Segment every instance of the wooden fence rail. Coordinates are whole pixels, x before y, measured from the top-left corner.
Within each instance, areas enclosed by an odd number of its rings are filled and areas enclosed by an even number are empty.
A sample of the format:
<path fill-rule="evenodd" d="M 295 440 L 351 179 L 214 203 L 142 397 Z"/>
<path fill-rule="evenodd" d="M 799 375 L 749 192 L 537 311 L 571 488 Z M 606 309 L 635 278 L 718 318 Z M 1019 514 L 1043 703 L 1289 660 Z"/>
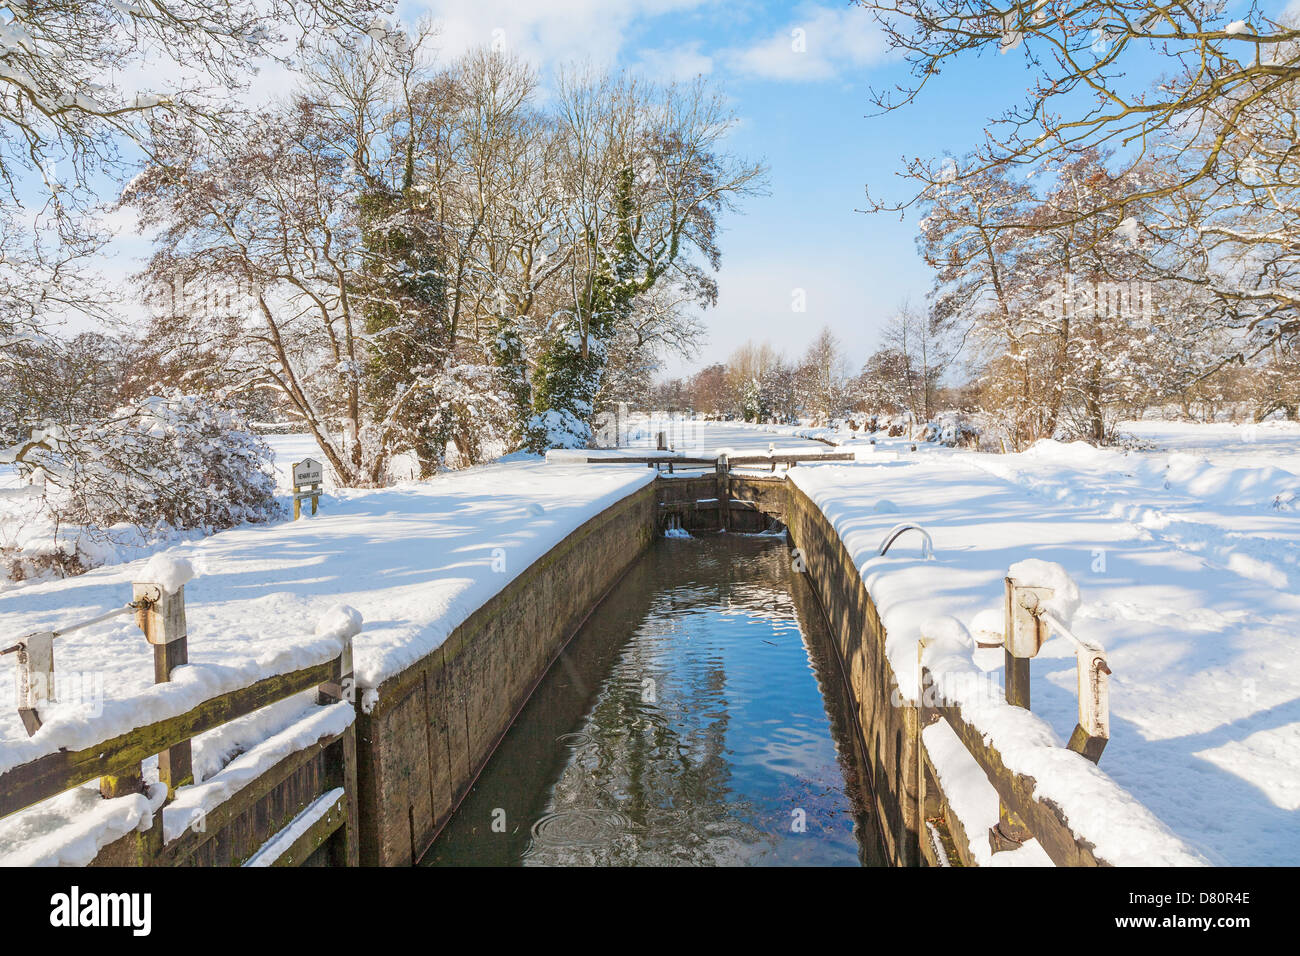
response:
<path fill-rule="evenodd" d="M 160 781 L 168 786 L 165 804 L 175 797 L 176 788 L 193 782 L 190 739 L 298 693 L 316 689 L 318 704 L 351 706 L 352 662 L 351 636 L 343 635 L 339 654 L 290 672 L 263 678 L 243 687 L 210 697 L 181 714 L 149 723 L 77 750 L 62 749 L 0 772 L 0 819 L 98 778 L 102 797 L 110 798 L 143 791 L 142 761 L 158 755 Z M 170 682 L 174 669 L 188 663 L 183 584 L 170 591 L 154 583 L 134 584 L 135 599 L 124 607 L 57 632 L 42 632 L 24 637 L 5 651 L 19 651 L 19 708 L 30 735 L 42 724 L 37 708 L 54 701 L 53 637 L 132 610 L 154 652 L 155 684 Z M 342 779 L 350 794 L 349 807 L 355 804 L 355 748 L 350 727 L 342 744 L 352 757 Z M 355 819 L 346 856 L 355 862 Z M 158 846 L 157 863 L 178 856 Z M 328 825 L 337 824 L 337 813 L 326 814 Z M 308 751 L 340 742 L 333 738 Z M 140 694 L 142 704 L 157 690 Z"/>
<path fill-rule="evenodd" d="M 1049 858 L 1058 866 L 1103 866 L 1109 864 L 1095 855 L 1092 844 L 1073 830 L 1061 810 L 1051 801 L 1035 795 L 1035 778 L 1009 770 L 1004 764 L 1000 753 L 980 729 L 964 719 L 960 705 L 942 700 L 929 669 L 923 668 L 921 677 L 923 693 L 919 723 L 923 728 L 938 719 L 945 720 L 985 774 L 998 795 L 1001 809 L 1000 833 L 989 837 L 995 850 L 1011 849 L 1030 837 L 1035 838 Z M 1019 839 L 1011 840 L 1008 819 L 1021 828 L 1016 834 Z M 923 771 L 918 778 L 924 792 L 926 775 Z M 923 791 L 919 797 L 923 807 L 926 799 Z"/>
<path fill-rule="evenodd" d="M 675 456 L 669 455 L 645 456 L 591 457 L 586 458 L 587 464 L 641 464 L 657 468 L 666 466 L 671 474 L 674 467 L 695 468 L 715 468 L 721 463 L 729 467 L 769 466 L 773 472 L 779 463 L 791 468 L 802 462 L 807 463 L 856 460 L 856 454 L 852 452 L 832 453 L 778 453 L 759 455 L 700 457 Z"/>
<path fill-rule="evenodd" d="M 105 776 L 126 776 L 137 770 L 141 761 L 221 725 L 304 690 L 340 684 L 350 675 L 350 650 L 346 650 L 337 657 L 312 666 L 257 681 L 251 685 L 207 699 L 186 713 L 140 727 L 77 751 L 60 750 L 0 773 L 0 818 L 90 781 Z"/>

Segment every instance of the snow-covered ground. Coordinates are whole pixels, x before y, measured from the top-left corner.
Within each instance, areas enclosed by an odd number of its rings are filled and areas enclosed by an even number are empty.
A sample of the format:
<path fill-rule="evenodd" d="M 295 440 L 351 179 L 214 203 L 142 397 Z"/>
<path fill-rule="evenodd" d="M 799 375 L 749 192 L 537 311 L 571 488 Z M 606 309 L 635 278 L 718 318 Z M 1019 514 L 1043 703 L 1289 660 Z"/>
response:
<path fill-rule="evenodd" d="M 668 445 L 675 451 L 690 456 L 711 456 L 723 451 L 736 455 L 765 454 L 772 445 L 779 452 L 815 453 L 831 451 L 826 443 L 808 437 L 820 431 L 796 426 L 763 425 L 743 422 L 709 422 L 683 419 L 673 416 L 656 417 L 632 414 L 629 425 L 621 436 L 620 445 L 637 450 L 655 449 L 657 432 L 664 432 Z"/>
<path fill-rule="evenodd" d="M 1061 564 L 1082 590 L 1073 630 L 1106 646 L 1111 667 L 1111 738 L 1100 767 L 1210 862 L 1221 864 L 1294 864 L 1300 861 L 1300 600 L 1300 476 L 1258 460 L 1249 466 L 1250 442 L 1231 443 L 1220 458 L 1214 436 L 1197 438 L 1187 428 L 1161 430 L 1178 438 L 1177 451 L 1128 453 L 1046 442 L 1021 455 L 998 456 L 923 447 L 913 454 L 902 441 L 878 439 L 878 466 L 798 468 L 793 478 L 827 513 L 849 545 L 882 613 L 897 671 L 914 674 L 917 637 L 926 620 L 950 614 L 975 632 L 977 614 L 1000 621 L 1004 574 L 1013 563 L 1031 557 Z M 1073 645 L 1054 637 L 1033 662 L 1034 711 L 1047 720 L 1060 740 L 1068 738 L 1078 716 Z M 922 524 L 934 537 L 935 560 L 922 561 L 915 539 L 903 538 L 883 559 L 876 554 L 882 535 L 900 520 Z M 1299 453 L 1300 435 L 1278 458 Z M 1210 461 L 1186 450 L 1194 447 L 1209 453 Z M 997 653 L 980 664 L 998 668 Z"/>
<path fill-rule="evenodd" d="M 1272 466 L 1300 475 L 1300 422 L 1270 421 L 1259 423 L 1196 423 L 1143 420 L 1120 422 L 1119 431 L 1156 445 L 1161 452 L 1180 452 L 1209 457 L 1219 465 Z"/>
<path fill-rule="evenodd" d="M 773 426 L 690 422 L 669 439 L 679 453 L 830 450 L 810 433 L 843 441 L 860 452 L 858 464 L 801 466 L 790 473 L 843 535 L 883 615 L 896 668 L 905 682 L 915 670 L 916 640 L 937 615 L 950 615 L 972 632 L 1001 615 L 1002 579 L 1014 562 L 1033 557 L 1062 565 L 1082 591 L 1073 631 L 1106 646 L 1111 666 L 1111 740 L 1099 765 L 1119 786 L 1085 772 L 1040 782 L 1046 793 L 1065 782 L 1079 791 L 1058 796 L 1090 817 L 1091 831 L 1122 840 L 1123 828 L 1106 826 L 1106 816 L 1132 821 L 1148 810 L 1206 861 L 1225 864 L 1296 864 L 1300 857 L 1300 428 L 1283 424 L 1255 428 L 1146 422 L 1124 428 L 1159 447 L 1135 453 L 1045 442 L 1021 455 L 987 455 L 895 440 Z M 650 469 L 535 460 L 497 464 L 389 489 L 326 496 L 317 519 L 240 528 L 170 549 L 191 559 L 201 575 L 187 587 L 194 683 L 215 682 L 292 658 L 292 649 L 313 646 L 316 620 L 340 601 L 360 609 L 367 622 L 356 642 L 357 673 L 369 686 L 435 647 L 478 606 L 582 521 L 654 477 Z M 150 811 L 146 798 L 116 808 L 86 788 L 0 822 L 0 860 L 81 860 L 105 834 L 120 832 Z M 105 720 L 146 722 L 149 713 L 131 714 L 128 702 L 152 682 L 151 658 L 133 622 L 120 619 L 58 640 L 57 673 L 101 690 Z M 0 594 L 0 631 L 15 635 L 78 620 L 123 603 L 144 562 L 102 568 L 69 580 L 22 585 Z M 287 701 L 197 743 L 196 766 L 218 794 L 247 751 L 299 736 L 311 701 Z M 1063 742 L 1077 719 L 1073 646 L 1054 637 L 1034 662 L 1034 710 Z M 76 713 L 66 713 L 29 741 L 12 711 L 0 716 L 0 767 L 9 766 L 88 732 Z M 915 539 L 903 537 L 883 559 L 875 555 L 883 533 L 902 520 L 920 523 L 933 535 L 935 558 L 923 561 Z M 1124 846 L 1127 861 L 1169 862 L 1188 858 L 1177 845 L 1157 840 Z M 274 436 L 278 472 L 314 450 L 306 436 Z M 1000 653 L 972 661 L 996 678 Z M 653 447 L 650 431 L 638 437 L 638 448 Z M 63 849 L 77 835 L 77 853 Z"/>
<path fill-rule="evenodd" d="M 56 527 L 49 518 L 38 511 L 14 466 L 0 463 L 0 548 L 12 547 L 29 554 L 54 551 Z M 152 532 L 124 524 L 105 535 L 81 535 L 78 553 L 94 567 L 110 565 L 141 559 L 188 541 L 200 540 L 207 533 L 202 530 Z M 277 494 L 289 510 L 290 503 L 292 463 L 310 457 L 325 461 L 315 440 L 308 434 L 268 435 L 266 439 L 273 452 Z M 30 581 L 14 581 L 0 568 L 0 592 L 16 587 L 26 586 Z M 29 566 L 20 577 L 32 576 L 39 580 L 54 579 L 58 573 L 47 568 L 34 572 Z"/>

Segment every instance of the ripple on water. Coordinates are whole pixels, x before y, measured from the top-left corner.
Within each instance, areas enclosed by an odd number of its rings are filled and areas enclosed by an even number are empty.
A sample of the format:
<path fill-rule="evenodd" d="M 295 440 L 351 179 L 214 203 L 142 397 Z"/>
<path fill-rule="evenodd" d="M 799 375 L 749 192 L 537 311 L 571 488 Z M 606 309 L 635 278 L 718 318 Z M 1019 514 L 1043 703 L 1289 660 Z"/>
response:
<path fill-rule="evenodd" d="M 622 812 L 606 809 L 566 808 L 545 814 L 536 821 L 531 829 L 534 843 L 545 846 L 561 847 L 606 845 L 619 835 L 632 829 L 630 820 Z"/>

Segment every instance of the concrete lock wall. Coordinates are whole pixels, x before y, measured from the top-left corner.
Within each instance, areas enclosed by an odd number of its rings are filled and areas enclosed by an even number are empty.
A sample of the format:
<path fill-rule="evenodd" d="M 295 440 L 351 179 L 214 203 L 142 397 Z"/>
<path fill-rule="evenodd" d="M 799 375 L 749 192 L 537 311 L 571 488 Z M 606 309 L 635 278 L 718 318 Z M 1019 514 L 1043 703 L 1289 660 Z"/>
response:
<path fill-rule="evenodd" d="M 442 647 L 379 686 L 379 700 L 370 714 L 359 713 L 357 726 L 361 864 L 366 865 L 409 865 L 424 853 L 465 793 L 553 660 L 599 602 L 650 543 L 655 533 L 657 502 L 653 483 L 593 517 L 512 581 L 451 634 Z"/>

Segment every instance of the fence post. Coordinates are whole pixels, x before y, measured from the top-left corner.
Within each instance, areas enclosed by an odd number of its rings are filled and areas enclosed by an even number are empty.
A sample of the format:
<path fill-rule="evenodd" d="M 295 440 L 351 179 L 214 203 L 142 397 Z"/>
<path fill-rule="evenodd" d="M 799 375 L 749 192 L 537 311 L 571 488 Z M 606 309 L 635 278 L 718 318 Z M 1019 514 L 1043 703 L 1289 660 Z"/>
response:
<path fill-rule="evenodd" d="M 54 700 L 53 632 L 39 632 L 27 636 L 17 645 L 18 663 L 18 711 L 28 735 L 33 736 L 42 724 L 39 712 L 41 706 Z"/>
<path fill-rule="evenodd" d="M 134 599 L 138 606 L 135 619 L 154 650 L 155 683 L 170 682 L 172 673 L 176 668 L 188 663 L 187 636 L 184 601 L 184 585 L 177 587 L 174 593 L 169 593 L 161 585 L 150 583 L 135 583 L 134 588 Z M 159 780 L 168 787 L 168 800 L 174 796 L 176 788 L 193 782 L 191 743 L 187 740 L 172 746 L 159 755 Z"/>
<path fill-rule="evenodd" d="M 1047 625 L 1037 613 L 1043 600 L 1055 593 L 1049 588 L 1024 586 L 1008 576 L 1005 581 L 1004 650 L 1004 684 L 1005 698 L 1009 704 L 1029 710 L 1031 705 L 1030 676 L 1030 661 L 1038 652 L 1048 635 Z M 999 824 L 990 830 L 990 844 L 993 852 L 1015 849 L 1032 836 L 1024 821 L 999 800 Z"/>
<path fill-rule="evenodd" d="M 1067 745 L 1068 749 L 1075 751 L 1094 763 L 1098 763 L 1109 737 L 1108 704 L 1108 677 L 1111 672 L 1107 662 L 1105 652 L 1098 645 L 1081 646 L 1076 649 L 1079 706 L 1078 711 L 1078 722 Z"/>
<path fill-rule="evenodd" d="M 334 855 L 337 865 L 359 866 L 359 811 L 357 783 L 356 727 L 352 724 L 344 734 L 336 756 L 330 759 L 339 761 L 336 768 L 346 792 L 343 844 Z M 336 680 L 319 685 L 317 692 L 317 704 L 323 706 L 345 701 L 352 707 L 355 703 L 355 686 L 353 674 L 352 634 L 344 633 Z"/>
<path fill-rule="evenodd" d="M 351 701 L 354 695 L 353 688 L 352 638 L 346 635 L 340 657 L 339 673 L 336 680 L 318 686 L 317 703 L 322 706 L 344 700 Z"/>
<path fill-rule="evenodd" d="M 1043 601 L 1054 593 L 1051 588 L 1025 586 L 1009 576 L 1006 580 L 1004 655 L 1006 671 L 1005 682 L 1006 700 L 1013 705 L 1031 709 L 1030 679 L 1030 661 L 1038 652 L 1048 636 L 1048 626 L 1039 613 Z"/>

